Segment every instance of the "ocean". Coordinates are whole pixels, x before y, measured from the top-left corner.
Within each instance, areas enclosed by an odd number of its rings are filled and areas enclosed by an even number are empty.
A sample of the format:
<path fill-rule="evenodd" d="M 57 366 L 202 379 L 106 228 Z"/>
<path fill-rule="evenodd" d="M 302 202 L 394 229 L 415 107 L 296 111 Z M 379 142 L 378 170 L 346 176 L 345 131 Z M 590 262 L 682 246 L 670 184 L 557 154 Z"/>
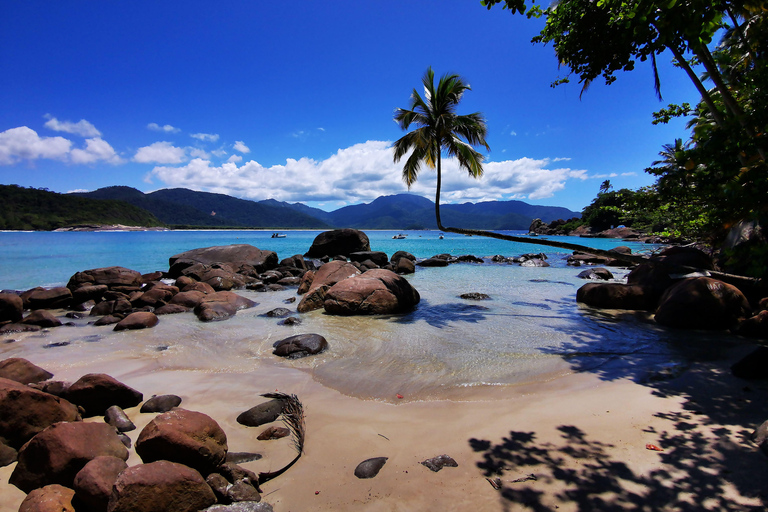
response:
<path fill-rule="evenodd" d="M 491 263 L 462 263 L 443 268 L 420 268 L 407 278 L 422 296 L 416 310 L 403 315 L 363 317 L 336 317 L 317 311 L 298 315 L 303 323 L 288 328 L 263 315 L 276 307 L 295 309 L 296 289 L 265 293 L 243 290 L 237 292 L 260 303 L 224 322 L 200 323 L 192 313 L 162 316 L 157 327 L 143 331 L 115 332 L 109 326 L 93 327 L 92 318 L 62 319 L 72 324 L 38 333 L 14 334 L 0 339 L 0 358 L 24 357 L 43 367 L 72 369 L 130 361 L 146 372 L 169 370 L 247 374 L 261 369 L 296 369 L 310 373 L 317 382 L 347 395 L 365 399 L 394 400 L 398 393 L 410 400 L 460 399 L 470 390 L 481 387 L 505 390 L 585 370 L 616 378 L 624 372 L 638 376 L 638 365 L 647 367 L 649 378 L 660 369 L 686 365 L 686 337 L 656 326 L 643 315 L 614 311 L 598 311 L 576 304 L 576 291 L 585 281 L 576 276 L 584 269 L 566 266 L 565 257 L 570 253 L 547 247 L 451 234 L 440 239 L 437 231 L 405 231 L 406 239 L 395 240 L 393 231 L 367 231 L 372 249 L 390 254 L 401 249 L 423 258 L 442 253 L 483 257 L 545 252 L 551 266 L 543 268 Z M 245 243 L 277 252 L 279 259 L 306 252 L 319 231 L 288 231 L 285 238 L 271 238 L 272 231 L 172 231 L 160 232 L 0 232 L 0 289 L 22 290 L 37 286 L 64 285 L 76 271 L 118 265 L 144 272 L 168 269 L 168 257 L 198 247 Z M 331 349 L 321 355 L 296 360 L 284 360 L 271 355 L 273 342 L 299 333 L 317 333 L 327 338 Z M 635 252 L 650 251 L 654 246 L 617 240 L 562 237 L 557 239 L 605 249 L 628 244 Z M 487 294 L 491 300 L 473 301 L 458 298 L 469 291 Z M 611 268 L 618 281 L 625 277 L 627 270 Z"/>

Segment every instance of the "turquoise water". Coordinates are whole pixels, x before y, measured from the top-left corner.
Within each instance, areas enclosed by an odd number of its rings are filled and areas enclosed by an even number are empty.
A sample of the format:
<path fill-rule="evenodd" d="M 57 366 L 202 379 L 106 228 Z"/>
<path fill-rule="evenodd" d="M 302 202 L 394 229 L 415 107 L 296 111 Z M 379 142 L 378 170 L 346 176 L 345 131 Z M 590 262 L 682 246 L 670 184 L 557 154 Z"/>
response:
<path fill-rule="evenodd" d="M 456 235 L 438 239 L 439 232 L 422 231 L 408 232 L 405 240 L 392 240 L 392 231 L 369 231 L 371 249 L 391 253 L 403 249 L 422 259 L 438 253 L 517 256 L 529 252 L 545 252 L 552 267 L 540 268 L 506 264 L 455 264 L 445 268 L 420 268 L 406 279 L 420 292 L 421 301 L 414 311 L 403 315 L 363 317 L 334 317 L 320 310 L 300 315 L 301 325 L 285 327 L 263 314 L 279 306 L 295 310 L 296 288 L 268 294 L 242 290 L 236 292 L 259 303 L 255 308 L 241 311 L 226 322 L 201 323 L 190 313 L 163 316 L 156 328 L 135 332 L 114 332 L 110 326 L 93 327 L 90 317 L 73 320 L 64 317 L 65 311 L 55 313 L 71 326 L 7 336 L 0 342 L 0 358 L 23 357 L 50 369 L 119 365 L 126 361 L 144 366 L 146 372 L 173 370 L 248 374 L 262 368 L 291 368 L 309 372 L 319 383 L 349 395 L 369 399 L 391 400 L 399 392 L 411 399 L 461 398 L 462 394 L 483 386 L 499 389 L 585 370 L 602 373 L 611 378 L 624 375 L 635 378 L 659 365 L 684 364 L 686 338 L 627 313 L 619 322 L 620 313 L 590 310 L 575 303 L 576 290 L 585 282 L 577 277 L 581 269 L 565 266 L 566 254 L 547 247 Z M 306 252 L 318 231 L 289 231 L 286 238 L 272 239 L 269 231 L 177 231 L 173 232 L 0 233 L 0 288 L 16 289 L 63 284 L 77 271 L 117 264 L 143 272 L 168 269 L 168 257 L 193 248 L 244 242 L 277 252 L 280 258 Z M 271 355 L 273 342 L 299 333 L 319 333 L 327 338 L 331 349 L 317 356 L 289 361 Z M 587 243 L 604 249 L 619 245 L 631 245 L 635 251 L 651 247 L 614 240 L 562 238 L 565 242 Z M 492 300 L 468 301 L 458 297 L 465 292 L 487 293 Z M 618 280 L 626 275 L 626 270 L 613 269 Z"/>
<path fill-rule="evenodd" d="M 280 259 L 306 252 L 320 231 L 286 231 L 286 238 L 271 238 L 272 232 L 262 231 L 142 231 L 136 232 L 0 232 L 0 289 L 26 289 L 36 286 L 52 286 L 66 284 L 70 276 L 81 270 L 118 265 L 145 273 L 168 269 L 168 258 L 181 252 L 202 247 L 246 243 L 264 249 L 275 251 Z M 544 246 L 515 243 L 486 238 L 448 234 L 441 240 L 437 231 L 405 231 L 407 239 L 395 240 L 391 237 L 399 232 L 390 231 L 367 231 L 372 250 L 382 251 L 390 255 L 399 250 L 408 251 L 420 259 L 443 253 L 458 255 L 470 254 L 480 257 L 496 255 L 515 256 L 531 252 L 544 252 L 550 257 L 549 263 L 558 266 L 569 252 Z M 650 250 L 647 244 L 629 243 L 611 239 L 586 239 L 575 237 L 558 237 L 559 240 L 605 249 L 621 245 L 629 245 L 636 251 Z M 521 237 L 525 232 L 506 232 Z"/>

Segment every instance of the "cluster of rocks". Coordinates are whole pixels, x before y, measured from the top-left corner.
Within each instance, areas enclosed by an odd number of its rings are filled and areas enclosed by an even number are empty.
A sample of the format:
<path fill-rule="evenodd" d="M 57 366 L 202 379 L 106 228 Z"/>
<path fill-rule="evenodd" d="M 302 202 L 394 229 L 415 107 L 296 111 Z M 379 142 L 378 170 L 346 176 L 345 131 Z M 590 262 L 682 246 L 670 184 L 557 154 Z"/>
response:
<path fill-rule="evenodd" d="M 157 414 L 139 433 L 134 450 L 143 463 L 128 467 L 127 462 L 132 441 L 123 433 L 136 428 L 122 410 L 138 406 L 144 400 L 141 393 L 105 374 L 89 374 L 70 384 L 50 380 L 52 374 L 23 359 L 12 358 L 0 362 L 0 467 L 16 463 L 9 482 L 27 494 L 19 510 L 24 512 L 43 511 L 133 512 L 219 510 L 272 511 L 271 505 L 260 503 L 259 476 L 231 461 L 237 459 L 258 460 L 259 454 L 238 454 L 234 457 L 228 456 L 227 436 L 215 420 L 203 413 L 177 408 L 182 399 L 172 394 L 154 397 L 144 402 L 140 413 Z M 104 422 L 82 420 L 104 415 Z M 282 411 L 278 408 L 270 421 L 277 421 Z M 264 437 L 273 440 L 281 435 Z"/>
<path fill-rule="evenodd" d="M 765 289 L 746 290 L 750 297 L 735 285 L 710 277 L 706 273 L 714 268 L 711 258 L 700 250 L 690 247 L 669 247 L 633 269 L 628 275 L 626 283 L 587 283 L 577 291 L 577 302 L 600 308 L 653 311 L 656 323 L 673 328 L 720 330 L 731 329 L 739 335 L 767 339 L 768 333 L 768 298 L 763 296 Z M 690 270 L 699 268 L 699 273 Z"/>

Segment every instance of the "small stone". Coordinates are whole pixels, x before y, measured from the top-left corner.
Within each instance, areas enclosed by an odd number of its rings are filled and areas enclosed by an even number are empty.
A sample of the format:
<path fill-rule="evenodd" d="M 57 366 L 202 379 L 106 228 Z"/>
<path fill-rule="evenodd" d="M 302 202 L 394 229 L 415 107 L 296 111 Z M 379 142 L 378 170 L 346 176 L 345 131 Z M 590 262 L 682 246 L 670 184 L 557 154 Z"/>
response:
<path fill-rule="evenodd" d="M 438 472 L 444 467 L 458 467 L 457 462 L 451 457 L 445 454 L 443 454 L 421 462 L 420 463 L 434 472 Z"/>
<path fill-rule="evenodd" d="M 283 325 L 287 326 L 300 325 L 302 322 L 300 318 L 296 317 L 288 317 L 278 322 L 277 321 L 278 325 Z"/>
<path fill-rule="evenodd" d="M 470 300 L 489 300 L 492 298 L 488 295 L 483 293 L 473 292 L 469 292 L 471 293 L 466 293 L 459 296 L 461 299 Z"/>
<path fill-rule="evenodd" d="M 375 477 L 377 475 L 388 459 L 387 457 L 374 457 L 366 460 L 362 462 L 355 468 L 354 473 L 355 476 L 360 479 L 366 479 Z"/>
<path fill-rule="evenodd" d="M 142 413 L 161 413 L 166 412 L 181 404 L 182 400 L 179 396 L 173 395 L 161 395 L 157 396 L 154 396 L 149 399 L 141 406 L 140 411 Z"/>
<path fill-rule="evenodd" d="M 115 405 L 108 408 L 105 413 L 105 422 L 113 426 L 120 432 L 128 432 L 136 429 L 136 427 L 121 408 Z"/>
<path fill-rule="evenodd" d="M 289 316 L 291 313 L 290 309 L 284 308 L 276 308 L 264 314 L 266 315 L 264 316 L 276 318 L 281 318 Z"/>
<path fill-rule="evenodd" d="M 281 400 L 270 400 L 241 413 L 237 418 L 237 422 L 243 425 L 251 427 L 260 426 L 274 421 L 279 417 L 283 410 L 284 405 Z"/>
<path fill-rule="evenodd" d="M 290 435 L 290 431 L 287 427 L 270 426 L 257 436 L 257 440 L 273 440 L 282 438 L 286 437 Z"/>

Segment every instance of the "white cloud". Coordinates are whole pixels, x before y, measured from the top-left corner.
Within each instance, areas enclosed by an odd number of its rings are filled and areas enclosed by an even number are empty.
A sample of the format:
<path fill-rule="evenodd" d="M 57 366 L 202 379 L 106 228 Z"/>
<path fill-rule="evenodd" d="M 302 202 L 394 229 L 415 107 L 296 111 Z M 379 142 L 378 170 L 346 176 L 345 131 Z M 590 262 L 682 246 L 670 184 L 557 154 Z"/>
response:
<path fill-rule="evenodd" d="M 91 138 L 86 140 L 86 145 L 85 149 L 73 149 L 70 154 L 71 162 L 75 164 L 90 164 L 98 161 L 102 161 L 116 165 L 124 162 L 123 161 L 109 143 L 100 138 Z"/>
<path fill-rule="evenodd" d="M 10 165 L 22 160 L 35 160 L 40 158 L 66 161 L 72 144 L 69 140 L 59 136 L 55 137 L 41 137 L 31 128 L 24 126 L 6 130 L 0 133 L 0 165 Z"/>
<path fill-rule="evenodd" d="M 146 126 L 149 130 L 162 132 L 169 133 L 176 133 L 180 132 L 180 129 L 167 124 L 162 126 L 155 123 L 150 123 Z"/>
<path fill-rule="evenodd" d="M 185 149 L 173 146 L 170 142 L 163 141 L 154 143 L 149 146 L 139 148 L 133 158 L 134 162 L 143 163 L 174 164 L 178 164 L 186 161 L 186 154 Z"/>
<path fill-rule="evenodd" d="M 197 134 L 190 134 L 190 136 L 199 140 L 206 142 L 215 142 L 219 139 L 219 135 L 217 134 L 195 133 Z"/>
<path fill-rule="evenodd" d="M 248 153 L 250 152 L 250 148 L 248 146 L 247 147 L 243 141 L 236 141 L 234 145 L 233 146 L 234 149 L 242 153 Z"/>
<path fill-rule="evenodd" d="M 265 167 L 252 159 L 238 166 L 238 161 L 229 161 L 217 167 L 208 160 L 197 158 L 182 166 L 157 166 L 146 178 L 155 177 L 171 187 L 182 187 L 256 199 L 272 198 L 284 201 L 339 201 L 345 203 L 368 202 L 379 196 L 406 192 L 407 188 L 401 179 L 403 160 L 397 164 L 393 163 L 391 143 L 383 141 L 368 141 L 338 151 L 327 159 L 320 161 L 307 158 L 288 159 L 285 164 Z M 587 178 L 587 171 L 566 168 L 548 169 L 551 159 L 522 159 L 485 163 L 485 176 L 479 180 L 468 177 L 466 171 L 459 170 L 456 160 L 446 158 L 443 162 L 443 180 L 442 195 L 446 202 L 517 199 L 544 199 L 565 188 L 567 180 Z M 422 167 L 419 179 L 410 192 L 434 199 L 435 171 L 427 167 Z"/>
<path fill-rule="evenodd" d="M 618 174 L 616 173 L 604 173 L 600 174 L 593 174 L 588 176 L 588 178 L 593 179 L 597 179 L 614 178 L 618 176 Z"/>
<path fill-rule="evenodd" d="M 229 153 L 225 150 L 220 148 L 220 149 L 215 150 L 211 151 L 212 154 L 216 156 L 221 158 L 227 155 Z"/>
<path fill-rule="evenodd" d="M 96 129 L 94 125 L 84 119 L 82 119 L 76 123 L 68 121 L 60 121 L 56 118 L 51 116 L 49 113 L 43 116 L 49 120 L 43 125 L 47 128 L 55 131 L 64 132 L 85 137 L 101 137 L 101 132 Z"/>
<path fill-rule="evenodd" d="M 229 163 L 236 162 L 234 163 L 241 162 L 243 159 L 243 157 L 239 155 L 232 155 L 228 158 L 227 162 L 231 162 Z"/>
<path fill-rule="evenodd" d="M 188 149 L 190 156 L 197 158 L 208 159 L 210 159 L 210 154 L 208 153 L 204 150 L 197 148 L 190 147 L 186 148 Z"/>
<path fill-rule="evenodd" d="M 510 134 L 510 136 L 517 136 L 517 132 L 515 131 L 511 131 Z"/>
<path fill-rule="evenodd" d="M 635 176 L 638 174 L 635 172 L 623 172 L 625 173 L 621 173 L 620 176 Z"/>

